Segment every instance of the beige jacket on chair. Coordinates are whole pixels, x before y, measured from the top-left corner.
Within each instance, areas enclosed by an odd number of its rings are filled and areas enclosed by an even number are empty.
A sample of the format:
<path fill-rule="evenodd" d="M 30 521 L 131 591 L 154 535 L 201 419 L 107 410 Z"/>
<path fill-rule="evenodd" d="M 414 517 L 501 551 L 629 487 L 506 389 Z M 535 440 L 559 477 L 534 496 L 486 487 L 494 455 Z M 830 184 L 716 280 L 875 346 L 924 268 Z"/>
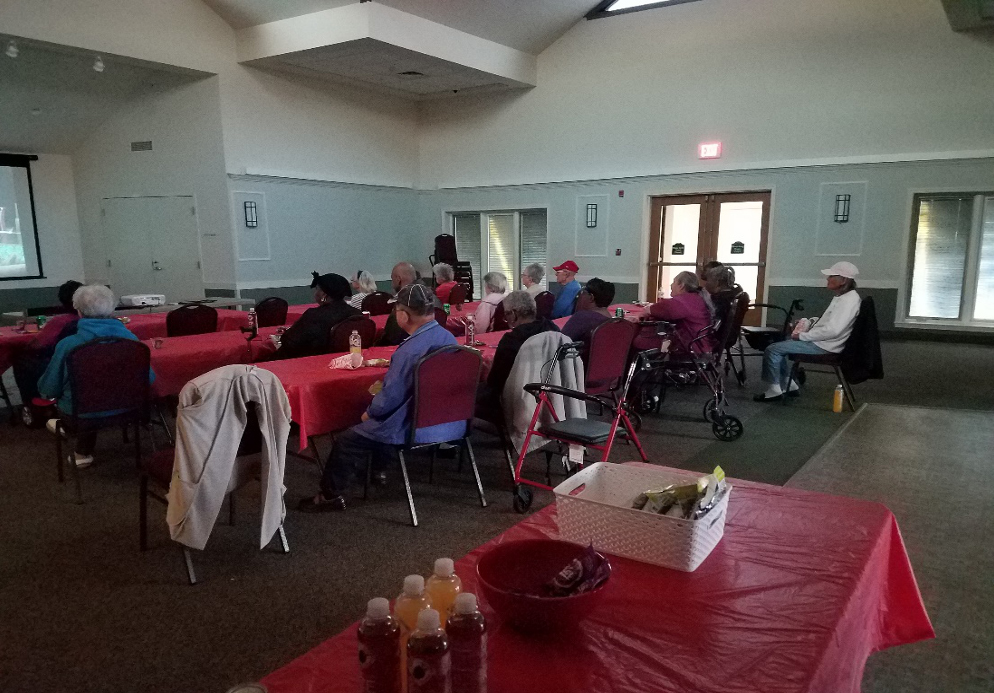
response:
<path fill-rule="evenodd" d="M 549 373 L 552 360 L 561 345 L 572 341 L 560 332 L 547 331 L 532 336 L 523 343 L 516 357 L 502 393 L 502 404 L 507 432 L 514 447 L 519 454 L 536 407 L 536 398 L 523 389 L 526 384 L 544 382 Z M 583 392 L 585 387 L 582 359 L 578 358 L 559 361 L 548 383 Z M 586 418 L 586 406 L 584 401 L 553 395 L 551 401 L 559 419 Z M 529 443 L 528 453 L 550 442 L 545 438 L 533 437 Z M 552 416 L 544 409 L 538 424 L 552 423 Z"/>
<path fill-rule="evenodd" d="M 173 475 L 168 495 L 167 523 L 173 540 L 196 549 L 204 549 L 226 495 L 258 473 L 262 484 L 261 495 L 262 515 L 260 548 L 265 548 L 285 518 L 283 477 L 290 424 L 290 406 L 282 384 L 271 372 L 248 365 L 231 365 L 216 369 L 187 383 L 179 395 Z M 254 402 L 262 437 L 262 449 L 259 455 L 235 458 L 246 425 L 248 402 Z"/>

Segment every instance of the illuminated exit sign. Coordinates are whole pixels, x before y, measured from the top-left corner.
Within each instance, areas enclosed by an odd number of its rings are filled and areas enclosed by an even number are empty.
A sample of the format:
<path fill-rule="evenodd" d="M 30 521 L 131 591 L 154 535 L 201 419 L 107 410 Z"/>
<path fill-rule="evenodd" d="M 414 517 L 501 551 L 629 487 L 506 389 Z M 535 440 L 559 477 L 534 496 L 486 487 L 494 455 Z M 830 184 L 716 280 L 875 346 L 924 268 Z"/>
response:
<path fill-rule="evenodd" d="M 721 157 L 722 147 L 722 142 L 712 142 L 710 143 L 701 143 L 699 146 L 699 159 L 717 159 Z"/>

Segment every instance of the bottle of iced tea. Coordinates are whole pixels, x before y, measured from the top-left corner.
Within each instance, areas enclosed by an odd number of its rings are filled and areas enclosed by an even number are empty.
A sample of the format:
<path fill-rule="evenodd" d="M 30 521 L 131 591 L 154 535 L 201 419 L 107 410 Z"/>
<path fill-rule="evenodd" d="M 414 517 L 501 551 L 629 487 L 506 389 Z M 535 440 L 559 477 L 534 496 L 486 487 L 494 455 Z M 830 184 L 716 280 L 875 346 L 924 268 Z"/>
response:
<path fill-rule="evenodd" d="M 409 693 L 451 693 L 450 674 L 450 657 L 446 633 L 441 628 L 439 613 L 433 608 L 423 610 L 419 615 L 417 627 L 411 634 L 407 644 L 407 689 Z"/>
<path fill-rule="evenodd" d="M 363 683 L 361 689 L 362 693 L 399 693 L 402 689 L 401 652 L 400 648 L 401 630 L 399 622 L 390 613 L 389 601 L 384 598 L 375 598 L 368 601 L 366 617 L 360 622 L 357 636 L 359 645 L 358 654 Z"/>

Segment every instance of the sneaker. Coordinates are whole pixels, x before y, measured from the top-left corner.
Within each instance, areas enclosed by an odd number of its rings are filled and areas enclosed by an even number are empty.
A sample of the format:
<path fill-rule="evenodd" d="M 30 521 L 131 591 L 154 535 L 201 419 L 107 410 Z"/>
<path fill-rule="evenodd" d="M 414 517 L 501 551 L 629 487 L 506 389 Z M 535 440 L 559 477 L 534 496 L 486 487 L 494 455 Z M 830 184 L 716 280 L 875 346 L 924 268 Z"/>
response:
<path fill-rule="evenodd" d="M 94 458 L 92 455 L 83 455 L 77 452 L 75 455 L 75 462 L 77 468 L 84 468 L 88 467 L 93 464 Z"/>
<path fill-rule="evenodd" d="M 46 429 L 54 435 L 58 435 L 58 419 L 53 418 L 48 420 L 46 424 Z"/>
<path fill-rule="evenodd" d="M 325 498 L 320 492 L 317 496 L 302 498 L 298 504 L 297 509 L 302 512 L 309 513 L 341 512 L 346 510 L 346 504 L 343 496 L 337 495 L 330 498 Z"/>

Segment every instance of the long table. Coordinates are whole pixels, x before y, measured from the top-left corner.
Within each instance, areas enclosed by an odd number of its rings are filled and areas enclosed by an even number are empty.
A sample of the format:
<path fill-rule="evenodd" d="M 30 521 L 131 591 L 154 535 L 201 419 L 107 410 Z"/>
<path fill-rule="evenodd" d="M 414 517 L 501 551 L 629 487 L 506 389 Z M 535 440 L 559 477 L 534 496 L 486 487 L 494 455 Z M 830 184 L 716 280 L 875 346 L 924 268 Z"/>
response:
<path fill-rule="evenodd" d="M 889 647 L 934 637 L 894 516 L 881 504 L 743 481 L 734 481 L 723 540 L 694 573 L 681 572 L 610 556 L 614 570 L 603 601 L 580 629 L 559 637 L 523 635 L 500 623 L 484 601 L 482 608 L 489 621 L 488 648 L 489 689 L 497 693 L 528 690 L 549 693 L 641 693 L 645 691 L 711 693 L 858 693 L 868 654 Z M 360 689 L 355 624 L 261 680 L 271 693 L 319 693 Z M 487 550 L 500 543 L 533 538 L 558 538 L 555 508 L 552 504 L 456 562 L 464 591 L 477 591 L 476 563 Z"/>

